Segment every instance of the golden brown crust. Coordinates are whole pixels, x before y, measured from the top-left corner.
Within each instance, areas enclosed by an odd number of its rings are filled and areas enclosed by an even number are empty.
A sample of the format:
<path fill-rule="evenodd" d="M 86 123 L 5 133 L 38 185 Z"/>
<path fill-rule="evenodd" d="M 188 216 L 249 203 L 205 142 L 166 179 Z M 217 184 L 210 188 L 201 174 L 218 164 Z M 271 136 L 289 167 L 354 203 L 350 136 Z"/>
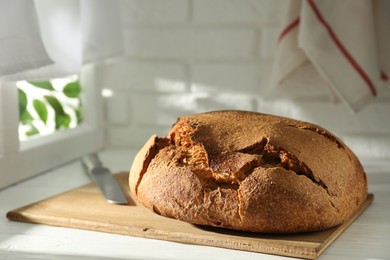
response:
<path fill-rule="evenodd" d="M 161 138 L 154 136 L 149 140 L 135 158 L 130 173 L 129 183 L 132 192 L 142 204 L 159 214 L 196 224 L 216 226 L 256 232 L 298 232 L 320 230 L 340 224 L 351 216 L 364 201 L 367 195 L 367 180 L 363 169 L 358 159 L 342 141 L 321 127 L 305 122 L 274 116 L 251 112 L 237 111 L 218 111 L 179 118 L 167 137 Z"/>
<path fill-rule="evenodd" d="M 156 146 L 157 135 L 153 135 L 146 143 L 140 151 L 139 151 L 134 159 L 131 169 L 131 173 L 129 177 L 129 181 L 130 187 L 131 192 L 135 194 L 137 193 L 138 182 L 142 179 L 142 176 L 146 171 L 152 157 L 154 157 L 155 153 L 151 152 L 155 149 L 152 148 Z"/>

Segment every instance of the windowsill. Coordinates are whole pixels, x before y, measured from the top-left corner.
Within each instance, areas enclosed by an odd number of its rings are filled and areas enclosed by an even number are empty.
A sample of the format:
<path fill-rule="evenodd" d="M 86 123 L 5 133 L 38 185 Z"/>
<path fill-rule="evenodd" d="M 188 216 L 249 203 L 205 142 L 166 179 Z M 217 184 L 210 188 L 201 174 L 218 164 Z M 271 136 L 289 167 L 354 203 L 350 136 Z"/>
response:
<path fill-rule="evenodd" d="M 61 140 L 66 140 L 66 138 L 73 137 L 77 136 L 81 134 L 88 134 L 94 131 L 94 128 L 87 124 L 83 123 L 78 126 L 78 127 L 71 129 L 67 129 L 56 131 L 55 133 L 43 136 L 35 136 L 27 140 L 23 141 L 20 142 L 20 147 L 21 151 L 29 150 L 30 149 L 34 148 L 43 144 L 48 144 Z"/>
<path fill-rule="evenodd" d="M 80 186 L 90 182 L 89 178 L 83 171 L 79 161 L 74 161 L 56 169 L 49 171 L 0 191 L 0 251 L 0 258 L 20 258 L 29 257 L 57 259 L 127 259 L 131 258 L 166 259 L 181 259 L 186 258 L 213 259 L 221 257 L 235 259 L 244 259 L 252 257 L 258 259 L 279 259 L 279 257 L 269 255 L 210 247 L 190 245 L 178 243 L 81 230 L 55 227 L 49 226 L 8 221 L 5 217 L 7 211 L 29 204 Z M 387 243 L 390 239 L 390 213 L 387 206 L 390 195 L 390 174 L 389 169 L 390 163 L 385 161 L 363 160 L 369 178 L 369 191 L 375 195 L 374 203 L 349 227 L 347 231 L 334 242 L 323 254 L 331 259 L 342 255 L 346 258 L 388 258 L 388 247 Z M 109 149 L 100 153 L 100 157 L 106 166 L 114 172 L 127 171 L 135 154 L 134 150 Z"/>

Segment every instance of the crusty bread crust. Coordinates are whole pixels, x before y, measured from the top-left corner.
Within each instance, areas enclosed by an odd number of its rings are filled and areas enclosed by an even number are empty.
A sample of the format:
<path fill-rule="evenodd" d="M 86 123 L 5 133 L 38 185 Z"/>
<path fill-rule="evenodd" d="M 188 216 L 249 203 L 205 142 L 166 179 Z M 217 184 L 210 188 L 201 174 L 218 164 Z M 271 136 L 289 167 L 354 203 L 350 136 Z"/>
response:
<path fill-rule="evenodd" d="M 215 226 L 247 231 L 273 233 L 304 232 L 324 229 L 340 224 L 346 220 L 361 206 L 367 195 L 367 181 L 365 173 L 358 159 L 342 141 L 326 130 L 313 124 L 281 117 L 252 112 L 236 111 L 216 111 L 182 117 L 174 124 L 168 136 L 161 138 L 152 136 L 135 158 L 130 173 L 129 183 L 131 191 L 140 203 L 161 215 L 196 224 Z"/>

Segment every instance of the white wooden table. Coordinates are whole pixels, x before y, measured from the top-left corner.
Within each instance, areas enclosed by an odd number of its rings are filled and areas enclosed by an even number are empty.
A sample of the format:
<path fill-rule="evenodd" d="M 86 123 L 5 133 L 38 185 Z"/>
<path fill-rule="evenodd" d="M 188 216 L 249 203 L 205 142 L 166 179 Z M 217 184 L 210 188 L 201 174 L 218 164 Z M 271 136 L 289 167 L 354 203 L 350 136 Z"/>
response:
<path fill-rule="evenodd" d="M 63 192 L 90 182 L 89 178 L 83 173 L 80 162 L 76 161 L 0 191 L 0 259 L 114 259 L 287 259 L 283 257 L 211 247 L 182 244 L 173 242 L 139 238 L 81 230 L 55 227 L 9 221 L 4 217 L 7 211 Z M 368 174 L 369 184 L 369 192 L 374 193 L 375 197 L 373 204 L 324 252 L 320 259 L 390 259 L 390 161 L 378 160 L 362 160 Z M 127 170 L 130 166 L 135 151 L 123 150 L 108 150 L 101 153 L 102 161 L 115 172 Z"/>

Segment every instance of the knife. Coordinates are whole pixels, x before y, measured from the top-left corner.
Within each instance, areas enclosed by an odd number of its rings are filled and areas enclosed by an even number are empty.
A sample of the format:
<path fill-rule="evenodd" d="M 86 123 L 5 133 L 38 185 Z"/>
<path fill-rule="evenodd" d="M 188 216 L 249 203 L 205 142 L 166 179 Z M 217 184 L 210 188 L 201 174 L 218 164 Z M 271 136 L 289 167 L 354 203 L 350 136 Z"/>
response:
<path fill-rule="evenodd" d="M 104 167 L 97 154 L 90 154 L 81 158 L 81 162 L 85 171 L 91 178 L 99 188 L 105 198 L 109 203 L 118 204 L 129 204 L 121 189 L 113 176 L 111 172 L 108 168 Z"/>

